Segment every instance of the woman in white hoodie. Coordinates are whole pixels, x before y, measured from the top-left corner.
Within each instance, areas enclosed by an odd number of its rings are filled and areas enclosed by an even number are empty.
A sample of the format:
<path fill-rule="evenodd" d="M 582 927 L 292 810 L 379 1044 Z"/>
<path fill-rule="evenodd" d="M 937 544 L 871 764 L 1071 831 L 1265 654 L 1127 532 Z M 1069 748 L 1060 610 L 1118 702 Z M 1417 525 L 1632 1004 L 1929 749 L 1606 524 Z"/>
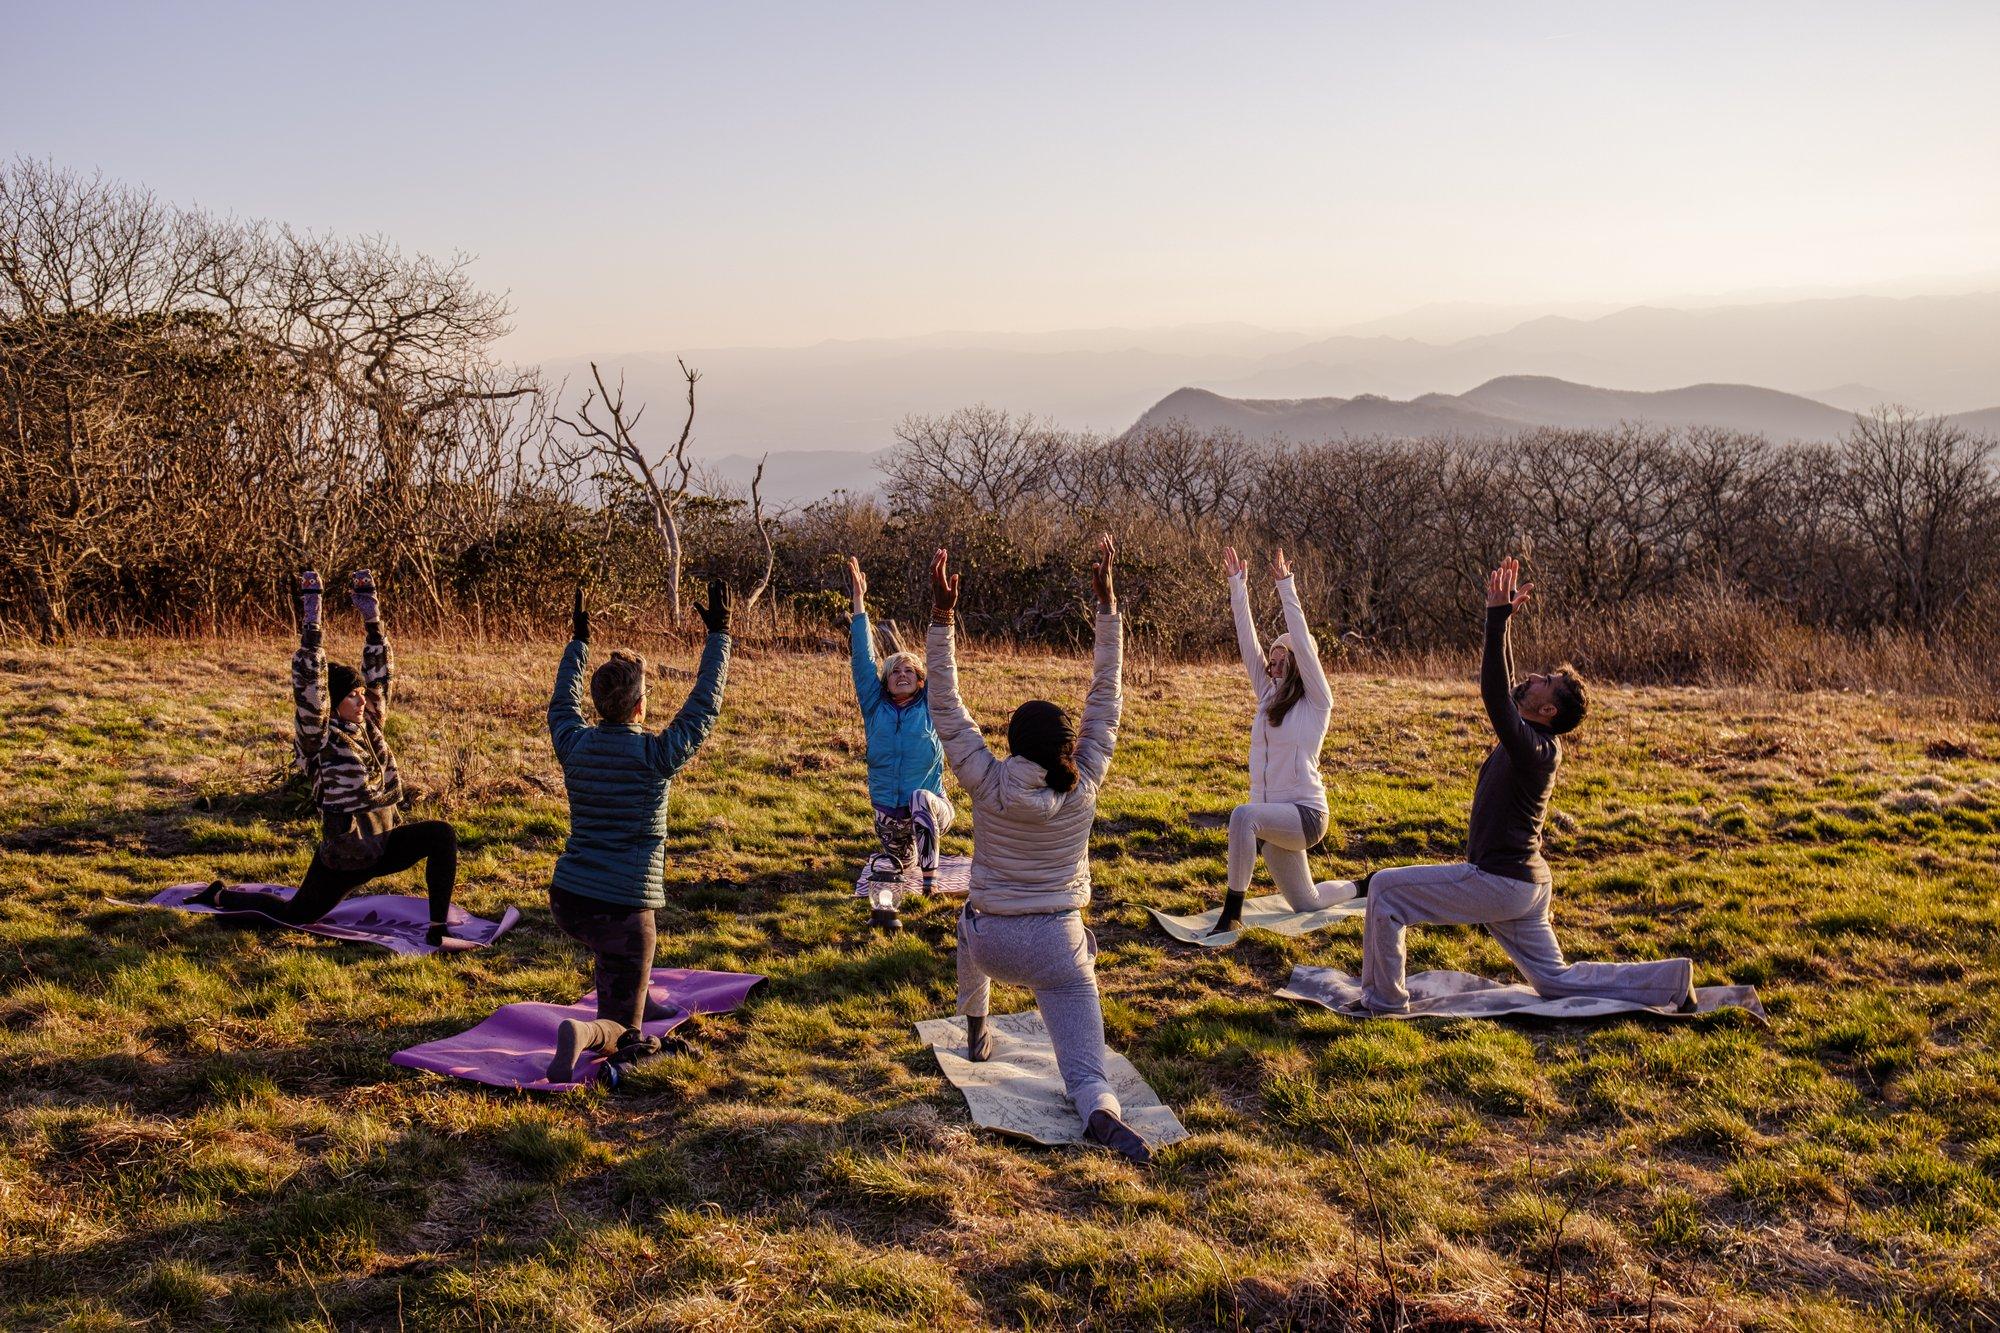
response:
<path fill-rule="evenodd" d="M 929 711 L 949 763 L 973 803 L 974 821 L 969 896 L 957 927 L 958 1012 L 968 1019 L 968 1058 L 983 1062 L 993 1051 L 986 1025 L 992 980 L 1032 989 L 1067 1089 L 1090 1139 L 1143 1164 L 1151 1158 L 1145 1142 L 1121 1119 L 1122 1109 L 1106 1074 L 1102 1010 L 1095 977 L 1096 940 L 1080 919 L 1092 891 L 1087 850 L 1099 791 L 1108 773 L 1121 714 L 1122 629 L 1113 586 L 1114 543 L 1103 536 L 1093 578 L 1097 602 L 1092 680 L 1079 723 L 1073 725 L 1066 710 L 1049 701 L 1031 700 L 1015 710 L 1008 727 L 1009 757 L 993 755 L 957 692 L 954 623 L 959 577 L 948 572 L 948 551 L 938 549 L 933 562 L 934 616 L 926 638 Z"/>
<path fill-rule="evenodd" d="M 1224 556 L 1237 641 L 1257 702 L 1250 745 L 1250 800 L 1234 809 L 1229 822 L 1227 898 L 1212 935 L 1240 929 L 1241 910 L 1260 850 L 1276 885 L 1293 911 L 1312 911 L 1355 898 L 1358 889 L 1350 880 L 1313 882 L 1306 854 L 1325 837 L 1328 805 L 1318 761 L 1332 712 L 1330 689 L 1302 610 L 1290 568 L 1281 548 L 1273 555 L 1272 570 L 1287 630 L 1266 649 L 1261 645 L 1250 607 L 1246 564 L 1230 546 Z"/>

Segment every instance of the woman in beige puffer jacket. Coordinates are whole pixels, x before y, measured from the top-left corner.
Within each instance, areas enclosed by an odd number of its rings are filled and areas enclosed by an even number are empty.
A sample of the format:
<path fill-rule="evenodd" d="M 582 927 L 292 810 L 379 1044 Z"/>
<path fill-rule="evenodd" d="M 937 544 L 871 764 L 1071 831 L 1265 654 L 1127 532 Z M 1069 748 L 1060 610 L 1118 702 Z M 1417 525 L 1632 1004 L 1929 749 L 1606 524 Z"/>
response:
<path fill-rule="evenodd" d="M 961 699 L 956 682 L 955 617 L 959 577 L 948 570 L 948 552 L 940 548 L 933 561 L 934 617 L 927 635 L 928 707 L 948 761 L 972 802 L 974 821 L 969 897 L 957 927 L 958 1013 L 967 1017 L 969 1059 L 990 1059 L 993 1035 L 986 1028 L 992 980 L 1032 989 L 1069 1095 L 1091 1139 L 1143 1164 L 1151 1158 L 1146 1144 L 1122 1119 L 1122 1109 L 1106 1073 L 1102 1010 L 1095 977 L 1096 940 L 1080 919 L 1091 892 L 1087 847 L 1100 789 L 1108 773 L 1121 714 L 1122 625 L 1115 601 L 1112 540 L 1102 536 L 1093 578 L 1097 602 L 1093 675 L 1079 725 L 1058 704 L 1037 700 L 1022 704 L 1009 720 L 1009 757 L 994 756 Z"/>

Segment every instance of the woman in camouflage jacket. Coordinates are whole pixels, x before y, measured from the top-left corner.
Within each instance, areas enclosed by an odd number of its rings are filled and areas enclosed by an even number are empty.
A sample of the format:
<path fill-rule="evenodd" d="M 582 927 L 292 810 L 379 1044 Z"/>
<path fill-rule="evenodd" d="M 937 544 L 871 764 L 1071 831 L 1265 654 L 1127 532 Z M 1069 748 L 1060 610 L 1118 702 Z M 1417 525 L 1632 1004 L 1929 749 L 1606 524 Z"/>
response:
<path fill-rule="evenodd" d="M 443 946 L 456 876 L 457 844 L 453 827 L 440 819 L 401 824 L 397 815 L 405 797 L 395 760 L 382 729 L 393 682 L 393 660 L 381 623 L 378 591 L 368 570 L 354 574 L 352 599 L 366 626 L 362 670 L 326 661 L 322 648 L 319 575 L 308 569 L 300 579 L 301 640 L 291 668 L 297 760 L 310 781 L 322 819 L 322 839 L 298 891 L 288 899 L 211 883 L 194 901 L 229 910 L 252 910 L 296 926 L 319 921 L 356 887 L 424 862 L 429 905 L 429 944 Z"/>

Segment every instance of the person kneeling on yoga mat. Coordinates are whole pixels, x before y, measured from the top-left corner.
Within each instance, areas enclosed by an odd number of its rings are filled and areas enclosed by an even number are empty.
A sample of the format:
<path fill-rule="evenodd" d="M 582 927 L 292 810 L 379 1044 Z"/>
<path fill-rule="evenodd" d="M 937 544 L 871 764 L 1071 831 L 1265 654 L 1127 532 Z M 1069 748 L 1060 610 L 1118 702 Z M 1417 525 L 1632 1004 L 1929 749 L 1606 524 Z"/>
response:
<path fill-rule="evenodd" d="M 325 660 L 322 645 L 320 577 L 308 569 L 299 580 L 300 646 L 292 660 L 296 754 L 322 815 L 322 838 L 299 889 L 288 899 L 257 891 L 225 888 L 221 881 L 212 882 L 190 901 L 222 909 L 255 911 L 291 925 L 309 925 L 323 918 L 358 886 L 424 862 L 429 910 L 427 941 L 433 948 L 450 946 L 447 923 L 456 880 L 457 842 L 452 825 L 439 819 L 400 824 L 398 811 L 406 796 L 383 729 L 394 676 L 390 646 L 382 628 L 379 593 L 370 570 L 357 571 L 352 580 L 352 603 L 364 621 L 366 634 L 361 670 Z"/>
<path fill-rule="evenodd" d="M 550 735 L 565 778 L 572 829 L 555 867 L 549 903 L 558 927 L 593 953 L 597 1016 L 593 1021 L 563 1020 L 547 1078 L 557 1084 L 571 1081 L 578 1058 L 585 1051 L 609 1052 L 615 1064 L 628 1064 L 658 1051 L 660 1043 L 643 1035 L 643 1021 L 670 1017 L 676 1010 L 650 1002 L 648 990 L 656 942 L 656 911 L 664 905 L 663 870 L 670 782 L 699 749 L 717 721 L 730 657 L 730 594 L 719 578 L 709 583 L 709 603 L 697 608 L 708 630 L 694 686 L 673 720 L 660 733 L 646 733 L 646 664 L 640 656 L 617 650 L 589 676 L 589 691 L 601 721 L 594 728 L 585 721 L 582 705 L 590 626 L 581 588 L 573 606 L 573 636 L 560 663 L 548 712 Z"/>
<path fill-rule="evenodd" d="M 974 825 L 969 897 L 957 927 L 958 1012 L 967 1018 L 969 1059 L 984 1062 L 993 1052 L 987 1024 L 991 980 L 1032 989 L 1068 1093 L 1091 1139 L 1144 1164 L 1151 1150 L 1121 1118 L 1122 1109 L 1105 1072 L 1106 1045 L 1095 969 L 1096 941 L 1080 917 L 1092 891 L 1087 848 L 1099 791 L 1111 764 L 1121 712 L 1122 625 L 1115 601 L 1112 539 L 1104 536 L 1093 572 L 1097 604 L 1093 674 L 1079 726 L 1055 703 L 1031 700 L 1015 710 L 1008 727 L 1009 757 L 1002 761 L 990 751 L 960 697 L 956 682 L 954 619 L 960 576 L 948 573 L 948 551 L 938 549 L 933 562 L 934 616 L 927 635 L 929 710 L 953 770 L 973 801 Z"/>
<path fill-rule="evenodd" d="M 1370 877 L 1363 933 L 1362 997 L 1354 1006 L 1358 1012 L 1400 1012 L 1407 1009 L 1405 928 L 1420 923 L 1484 924 L 1541 997 L 1602 997 L 1693 1011 L 1692 962 L 1686 958 L 1630 963 L 1568 963 L 1550 923 L 1551 875 L 1543 854 L 1543 823 L 1562 756 L 1561 739 L 1581 724 L 1588 707 L 1581 676 L 1567 664 L 1515 680 L 1509 638 L 1509 619 L 1528 603 L 1534 585 L 1518 583 L 1519 563 L 1510 556 L 1488 575 L 1480 689 L 1485 711 L 1498 740 L 1479 769 L 1471 810 L 1464 862 L 1379 869 Z"/>
<path fill-rule="evenodd" d="M 1331 693 L 1283 551 L 1276 551 L 1271 567 L 1287 630 L 1265 650 L 1258 637 L 1247 590 L 1248 566 L 1231 546 L 1225 549 L 1225 569 L 1239 649 L 1257 702 L 1250 747 L 1250 800 L 1234 809 L 1229 821 L 1226 901 L 1211 936 L 1239 929 L 1245 896 L 1260 852 L 1285 901 L 1295 912 L 1313 911 L 1355 898 L 1357 886 L 1349 880 L 1312 881 L 1307 853 L 1324 839 L 1329 807 L 1318 763 L 1331 714 Z"/>
<path fill-rule="evenodd" d="M 878 663 L 865 604 L 868 584 L 857 558 L 848 558 L 851 605 L 851 663 L 853 682 L 864 723 L 869 794 L 880 851 L 869 860 L 870 925 L 889 934 L 902 930 L 894 893 L 912 859 L 917 862 L 924 894 L 935 890 L 942 836 L 954 820 L 954 810 L 944 793 L 944 753 L 925 701 L 925 665 L 916 654 L 899 651 Z"/>

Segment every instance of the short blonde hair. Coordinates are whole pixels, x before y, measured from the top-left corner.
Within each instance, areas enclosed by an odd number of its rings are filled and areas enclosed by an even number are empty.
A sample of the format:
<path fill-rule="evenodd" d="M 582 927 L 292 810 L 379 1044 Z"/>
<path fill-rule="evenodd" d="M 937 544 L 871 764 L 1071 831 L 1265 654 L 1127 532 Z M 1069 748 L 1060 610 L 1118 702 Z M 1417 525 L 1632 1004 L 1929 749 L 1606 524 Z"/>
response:
<path fill-rule="evenodd" d="M 642 656 L 618 650 L 592 674 L 590 685 L 592 699 L 603 723 L 616 725 L 630 723 L 637 715 L 645 697 L 646 666 Z"/>
<path fill-rule="evenodd" d="M 878 672 L 879 679 L 885 683 L 888 676 L 897 665 L 907 665 L 916 675 L 920 682 L 928 680 L 925 662 L 918 654 L 906 651 L 897 651 L 881 661 Z"/>

